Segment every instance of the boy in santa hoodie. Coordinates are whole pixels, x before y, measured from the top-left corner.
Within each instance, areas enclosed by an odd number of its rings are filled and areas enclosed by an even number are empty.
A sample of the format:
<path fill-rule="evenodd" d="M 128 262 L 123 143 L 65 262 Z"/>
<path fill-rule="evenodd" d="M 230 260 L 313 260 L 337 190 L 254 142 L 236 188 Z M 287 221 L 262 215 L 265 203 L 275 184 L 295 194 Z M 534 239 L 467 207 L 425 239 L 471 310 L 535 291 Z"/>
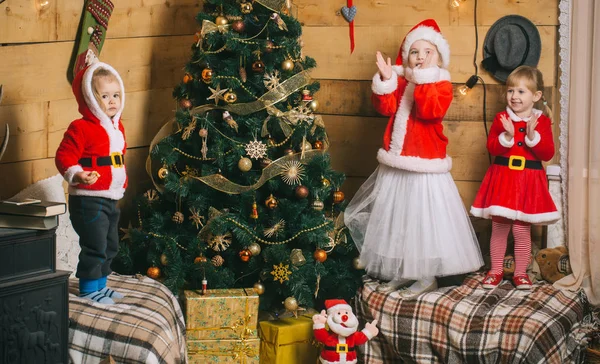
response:
<path fill-rule="evenodd" d="M 75 77 L 72 86 L 82 117 L 71 122 L 56 152 L 55 162 L 58 169 L 68 183 L 70 220 L 79 237 L 81 250 L 76 275 L 79 279 L 80 296 L 99 303 L 110 304 L 114 303 L 113 298 L 123 298 L 122 294 L 106 287 L 107 277 L 111 272 L 110 265 L 118 250 L 118 224 L 120 212 L 117 206 L 118 200 L 122 198 L 127 184 L 127 178 L 124 163 L 124 155 L 126 151 L 125 135 L 121 117 L 124 105 L 125 94 L 122 80 L 117 71 L 108 64 L 96 62 L 80 71 Z"/>
<path fill-rule="evenodd" d="M 448 69 L 450 54 L 449 46 L 434 19 L 427 19 L 411 29 L 402 43 L 394 66 L 377 51 L 377 71 L 372 82 L 372 101 L 376 111 L 390 118 L 383 137 L 383 146 L 376 155 L 380 165 L 361 187 L 345 210 L 345 223 L 360 252 L 360 260 L 369 275 L 388 282 L 379 286 L 379 291 L 390 292 L 411 281 L 416 281 L 407 289 L 401 291 L 400 295 L 408 298 L 437 288 L 435 277 L 460 274 L 474 271 L 483 265 L 479 246 L 462 200 L 450 173 L 452 159 L 445 153 L 448 141 L 443 132 L 442 120 L 452 101 L 453 90 Z"/>

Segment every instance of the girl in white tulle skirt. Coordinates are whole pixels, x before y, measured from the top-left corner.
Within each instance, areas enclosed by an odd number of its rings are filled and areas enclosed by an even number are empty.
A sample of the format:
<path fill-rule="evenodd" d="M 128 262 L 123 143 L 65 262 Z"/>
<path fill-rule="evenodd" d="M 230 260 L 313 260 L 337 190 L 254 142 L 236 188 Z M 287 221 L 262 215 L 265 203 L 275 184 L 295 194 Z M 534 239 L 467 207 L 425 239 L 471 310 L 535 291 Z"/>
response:
<path fill-rule="evenodd" d="M 360 252 L 360 260 L 369 275 L 389 282 L 380 286 L 380 290 L 387 291 L 396 290 L 408 280 L 416 280 L 402 295 L 411 296 L 437 288 L 435 277 L 459 274 L 475 271 L 483 265 L 480 249 L 466 211 L 451 175 L 451 158 L 446 155 L 447 139 L 443 133 L 442 120 L 452 100 L 453 91 L 448 70 L 449 47 L 434 20 L 428 19 L 415 26 L 405 37 L 394 67 L 377 52 L 378 73 L 373 77 L 373 103 L 378 112 L 390 117 L 377 158 L 380 164 L 375 171 L 361 187 L 346 209 L 345 222 Z"/>

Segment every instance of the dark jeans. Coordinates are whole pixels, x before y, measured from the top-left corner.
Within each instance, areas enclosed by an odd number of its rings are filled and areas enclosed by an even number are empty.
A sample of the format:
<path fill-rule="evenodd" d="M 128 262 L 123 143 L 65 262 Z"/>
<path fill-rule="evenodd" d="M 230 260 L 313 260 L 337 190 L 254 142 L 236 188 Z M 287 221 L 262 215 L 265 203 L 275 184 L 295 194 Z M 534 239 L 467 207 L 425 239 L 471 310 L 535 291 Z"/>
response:
<path fill-rule="evenodd" d="M 101 197 L 81 196 L 69 195 L 69 207 L 70 219 L 74 229 L 80 237 L 79 243 L 81 248 L 76 274 L 77 278 L 96 279 L 109 275 L 112 271 L 110 266 L 118 250 L 118 224 L 120 211 L 117 207 L 117 201 Z"/>

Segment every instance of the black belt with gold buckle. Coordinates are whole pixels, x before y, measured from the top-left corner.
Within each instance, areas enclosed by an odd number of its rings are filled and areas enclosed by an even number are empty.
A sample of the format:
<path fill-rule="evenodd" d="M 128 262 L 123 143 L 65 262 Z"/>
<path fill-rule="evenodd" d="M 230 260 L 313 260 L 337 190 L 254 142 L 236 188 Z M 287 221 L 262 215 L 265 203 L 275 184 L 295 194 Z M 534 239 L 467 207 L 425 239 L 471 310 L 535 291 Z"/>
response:
<path fill-rule="evenodd" d="M 124 155 L 115 153 L 110 155 L 111 156 L 94 157 L 96 161 L 96 166 L 107 166 L 122 167 L 124 164 Z M 79 164 L 83 167 L 92 167 L 92 157 L 87 157 L 79 159 Z"/>
<path fill-rule="evenodd" d="M 533 160 L 527 160 L 521 156 L 512 156 L 509 158 L 501 156 L 496 156 L 494 160 L 494 164 L 503 166 L 507 166 L 513 170 L 522 170 L 526 168 L 529 169 L 539 170 L 543 170 L 543 166 L 541 161 Z"/>

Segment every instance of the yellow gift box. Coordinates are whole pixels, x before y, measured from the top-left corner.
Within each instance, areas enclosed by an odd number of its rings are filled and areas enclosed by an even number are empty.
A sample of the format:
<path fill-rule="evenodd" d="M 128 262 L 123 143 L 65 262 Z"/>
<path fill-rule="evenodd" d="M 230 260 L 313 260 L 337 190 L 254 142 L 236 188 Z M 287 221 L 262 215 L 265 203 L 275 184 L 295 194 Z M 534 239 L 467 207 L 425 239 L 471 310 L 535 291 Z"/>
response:
<path fill-rule="evenodd" d="M 273 364 L 316 363 L 318 359 L 319 349 L 313 337 L 313 325 L 312 316 L 303 315 L 296 318 L 288 318 L 270 321 L 261 321 L 259 324 L 259 333 L 261 342 L 260 347 L 260 363 L 267 364 Z"/>
<path fill-rule="evenodd" d="M 187 343 L 189 364 L 225 363 L 230 364 L 259 364 L 259 359 L 260 341 L 257 337 L 252 339 L 232 340 L 225 339 L 219 340 L 188 340 Z"/>
<path fill-rule="evenodd" d="M 203 296 L 199 291 L 191 290 L 184 290 L 186 315 L 187 340 L 193 340 L 238 339 L 257 338 L 257 321 L 259 302 L 258 295 L 251 289 L 216 289 L 207 291 Z"/>

